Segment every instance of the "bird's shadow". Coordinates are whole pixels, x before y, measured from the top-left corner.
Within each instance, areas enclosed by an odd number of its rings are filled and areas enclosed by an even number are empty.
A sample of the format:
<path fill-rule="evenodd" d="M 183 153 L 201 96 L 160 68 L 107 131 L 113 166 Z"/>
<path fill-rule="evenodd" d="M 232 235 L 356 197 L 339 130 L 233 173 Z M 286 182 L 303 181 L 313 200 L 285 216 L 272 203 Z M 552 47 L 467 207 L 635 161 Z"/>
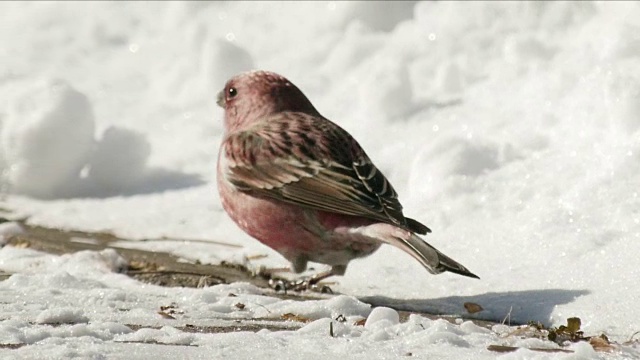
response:
<path fill-rule="evenodd" d="M 569 303 L 581 296 L 591 293 L 587 290 L 543 289 L 539 290 L 533 290 L 506 292 L 494 292 L 470 296 L 454 296 L 432 299 L 397 299 L 381 296 L 362 297 L 358 299 L 375 307 L 380 306 L 387 306 L 399 310 L 428 313 L 439 315 L 453 315 L 465 318 L 502 322 L 506 320 L 512 325 L 525 324 L 530 321 L 540 322 L 547 327 L 551 325 L 551 313 L 556 306 Z M 464 303 L 472 303 L 480 305 L 484 310 L 473 314 L 468 313 L 464 308 Z"/>

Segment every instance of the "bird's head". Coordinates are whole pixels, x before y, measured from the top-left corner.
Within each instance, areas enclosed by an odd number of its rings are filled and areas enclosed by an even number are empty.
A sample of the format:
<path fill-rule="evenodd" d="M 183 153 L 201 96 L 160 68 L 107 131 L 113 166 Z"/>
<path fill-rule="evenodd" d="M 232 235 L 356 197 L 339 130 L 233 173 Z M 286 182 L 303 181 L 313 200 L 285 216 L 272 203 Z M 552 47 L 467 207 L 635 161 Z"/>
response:
<path fill-rule="evenodd" d="M 227 132 L 240 130 L 256 122 L 261 121 L 266 117 L 283 111 L 302 112 L 315 115 L 320 115 L 305 95 L 292 83 L 282 76 L 272 72 L 264 71 L 251 71 L 236 75 L 226 82 L 224 89 L 217 96 L 217 104 L 225 110 L 225 127 Z"/>

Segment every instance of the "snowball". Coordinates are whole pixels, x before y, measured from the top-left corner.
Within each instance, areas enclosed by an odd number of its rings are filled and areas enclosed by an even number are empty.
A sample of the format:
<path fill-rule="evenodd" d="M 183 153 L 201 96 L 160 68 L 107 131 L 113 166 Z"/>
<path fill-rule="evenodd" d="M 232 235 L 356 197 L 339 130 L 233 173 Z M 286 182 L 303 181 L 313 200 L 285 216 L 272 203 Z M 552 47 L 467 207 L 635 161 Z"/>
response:
<path fill-rule="evenodd" d="M 70 194 L 78 183 L 80 172 L 87 160 L 94 145 L 94 119 L 91 104 L 85 95 L 76 90 L 64 80 L 46 79 L 39 81 L 15 82 L 11 92 L 16 94 L 9 102 L 9 109 L 1 130 L 0 153 L 4 153 L 5 179 L 11 192 L 24 194 L 42 198 L 51 198 Z"/>
<path fill-rule="evenodd" d="M 393 309 L 386 307 L 377 307 L 372 310 L 367 319 L 364 325 L 366 329 L 371 329 L 374 324 L 381 321 L 386 320 L 389 325 L 395 325 L 399 323 L 399 315 L 397 311 Z"/>
<path fill-rule="evenodd" d="M 90 160 L 89 165 L 88 181 L 92 182 L 100 188 L 101 192 L 108 191 L 116 191 L 128 188 L 137 184 L 143 178 L 147 160 L 151 152 L 151 147 L 145 136 L 135 131 L 115 126 L 111 126 L 104 133 L 102 137 L 98 142 L 96 150 Z"/>

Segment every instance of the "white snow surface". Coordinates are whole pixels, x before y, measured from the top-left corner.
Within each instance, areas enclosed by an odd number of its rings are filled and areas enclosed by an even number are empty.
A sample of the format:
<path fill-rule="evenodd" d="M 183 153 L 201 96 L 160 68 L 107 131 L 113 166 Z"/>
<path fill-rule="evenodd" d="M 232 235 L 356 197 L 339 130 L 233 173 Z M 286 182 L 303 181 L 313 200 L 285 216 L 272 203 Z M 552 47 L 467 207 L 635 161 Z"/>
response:
<path fill-rule="evenodd" d="M 18 349 L 0 349 L 2 358 L 204 358 L 319 359 L 335 355 L 371 359 L 410 355 L 428 359 L 496 358 L 485 347 L 492 344 L 532 347 L 556 347 L 546 340 L 507 338 L 464 321 L 456 325 L 415 316 L 400 324 L 394 309 L 376 308 L 364 327 L 351 325 L 372 311 L 367 303 L 501 321 L 508 315 L 512 322 L 540 321 L 546 325 L 563 325 L 569 317 L 581 317 L 584 332 L 623 342 L 640 329 L 640 20 L 640 4 L 636 2 L 332 2 L 1 2 L 0 9 L 0 208 L 5 217 L 27 217 L 30 224 L 112 233 L 134 239 L 172 238 L 176 241 L 127 242 L 127 246 L 175 253 L 190 262 L 242 261 L 250 267 L 287 265 L 284 259 L 239 230 L 223 212 L 215 186 L 215 164 L 222 131 L 222 110 L 215 105 L 215 96 L 232 74 L 255 68 L 279 72 L 301 88 L 322 114 L 351 132 L 398 191 L 406 213 L 433 229 L 426 240 L 482 277 L 480 281 L 449 274 L 431 276 L 406 254 L 387 245 L 368 258 L 354 261 L 332 287 L 344 295 L 317 301 L 296 302 L 280 300 L 246 283 L 198 289 L 164 288 L 143 284 L 118 273 L 123 260 L 112 250 L 57 256 L 6 246 L 0 250 L 0 270 L 15 274 L 0 284 L 0 344 L 29 344 Z M 231 326 L 234 319 L 276 318 L 288 312 L 318 320 L 290 331 L 216 334 L 186 333 L 175 327 L 187 324 Z M 573 358 L 640 358 L 638 343 L 612 353 L 597 353 L 586 343 L 570 345 L 574 354 L 540 353 L 525 349 L 499 356 L 508 359 Z M 182 313 L 174 320 L 160 317 L 158 308 L 172 304 Z M 0 226 L 0 239 L 21 230 L 16 223 Z M 462 303 L 479 303 L 485 310 L 469 316 Z M 156 327 L 134 330 L 126 323 Z M 265 260 L 245 260 L 264 253 Z M 348 322 L 334 320 L 342 314 Z"/>

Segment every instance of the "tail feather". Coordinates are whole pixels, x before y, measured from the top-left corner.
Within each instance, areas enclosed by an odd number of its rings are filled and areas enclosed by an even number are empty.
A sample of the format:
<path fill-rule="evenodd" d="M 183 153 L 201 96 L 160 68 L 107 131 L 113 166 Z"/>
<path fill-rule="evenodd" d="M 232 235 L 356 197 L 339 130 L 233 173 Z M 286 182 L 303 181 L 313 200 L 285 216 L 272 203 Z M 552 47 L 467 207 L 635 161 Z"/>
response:
<path fill-rule="evenodd" d="M 440 252 L 415 234 L 411 234 L 407 239 L 393 237 L 393 240 L 388 242 L 406 252 L 416 259 L 432 274 L 438 274 L 446 271 L 473 278 L 480 278 L 471 272 L 464 266 Z"/>
<path fill-rule="evenodd" d="M 415 220 L 410 218 L 406 218 L 406 221 L 408 229 L 413 232 L 418 234 L 425 235 L 431 232 L 431 231 L 428 227 L 421 223 Z"/>

